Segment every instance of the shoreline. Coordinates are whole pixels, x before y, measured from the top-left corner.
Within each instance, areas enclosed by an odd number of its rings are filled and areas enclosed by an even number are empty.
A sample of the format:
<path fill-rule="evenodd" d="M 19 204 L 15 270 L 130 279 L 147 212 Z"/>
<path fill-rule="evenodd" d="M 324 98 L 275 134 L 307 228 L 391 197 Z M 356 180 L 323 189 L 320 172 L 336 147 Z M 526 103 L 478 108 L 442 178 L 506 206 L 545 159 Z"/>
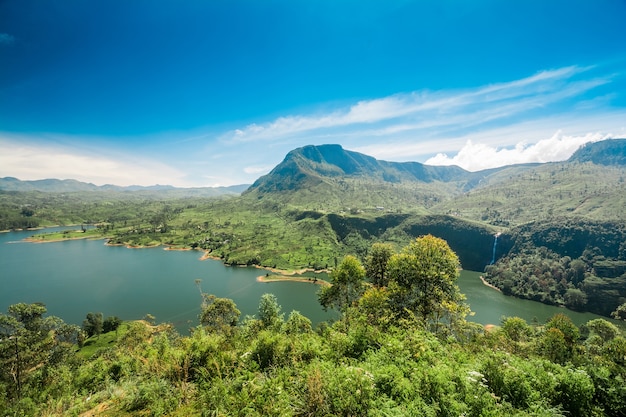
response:
<path fill-rule="evenodd" d="M 491 284 L 486 281 L 483 275 L 480 275 L 480 278 L 483 284 L 484 285 L 499 292 L 503 292 L 499 288 Z"/>
<path fill-rule="evenodd" d="M 305 272 L 324 273 L 331 272 L 327 270 L 317 270 L 310 268 L 303 268 L 295 270 L 284 270 L 276 268 L 259 266 L 260 265 L 232 265 L 224 263 L 222 258 L 217 256 L 211 255 L 211 251 L 204 250 L 202 255 L 199 258 L 200 261 L 211 260 L 221 261 L 225 266 L 231 266 L 252 267 L 273 273 L 273 275 L 262 275 L 257 277 L 257 282 L 262 282 L 266 283 L 275 282 L 297 282 L 312 283 L 322 285 L 331 285 L 329 282 L 322 279 L 316 279 L 302 276 Z M 42 238 L 46 235 L 36 235 L 22 239 L 30 243 L 55 243 L 74 240 L 105 240 L 105 246 L 121 246 L 130 249 L 144 249 L 155 248 L 163 246 L 163 250 L 170 251 L 201 251 L 202 249 L 187 247 L 176 247 L 172 245 L 163 244 L 153 245 L 132 245 L 121 243 L 110 243 L 109 237 L 104 236 L 100 237 L 84 236 L 48 239 Z"/>
<path fill-rule="evenodd" d="M 306 277 L 282 274 L 276 275 L 262 275 L 257 277 L 255 281 L 263 283 L 282 282 L 299 282 L 319 285 L 326 286 L 332 285 L 327 281 L 319 279 L 314 280 L 314 279 Z"/>
<path fill-rule="evenodd" d="M 31 236 L 22 240 L 30 243 L 55 243 L 67 241 L 78 240 L 99 240 L 108 239 L 105 237 L 82 236 L 78 237 L 58 238 L 46 240 L 47 239 L 38 238 Z"/>

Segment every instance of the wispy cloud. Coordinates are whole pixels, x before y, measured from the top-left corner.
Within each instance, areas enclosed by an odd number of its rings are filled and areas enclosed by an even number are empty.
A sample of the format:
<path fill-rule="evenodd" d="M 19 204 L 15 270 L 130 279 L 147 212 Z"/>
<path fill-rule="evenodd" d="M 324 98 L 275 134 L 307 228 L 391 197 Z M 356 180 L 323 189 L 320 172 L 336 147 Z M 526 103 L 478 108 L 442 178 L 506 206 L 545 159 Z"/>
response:
<path fill-rule="evenodd" d="M 389 161 L 417 161 L 432 164 L 454 164 L 475 170 L 515 163 L 564 160 L 583 143 L 605 137 L 626 137 L 626 108 L 620 106 L 624 99 L 622 92 L 623 76 L 611 74 L 601 67 L 581 67 L 573 66 L 546 71 L 518 80 L 461 90 L 419 91 L 362 101 L 332 110 L 280 117 L 266 123 L 257 123 L 226 131 L 210 126 L 186 132 L 170 132 L 136 141 L 141 145 L 124 148 L 120 138 L 97 138 L 93 142 L 87 138 L 20 137 L 16 134 L 0 134 L 0 176 L 14 176 L 22 179 L 73 178 L 98 184 L 108 183 L 150 185 L 158 183 L 180 186 L 209 186 L 251 183 L 274 167 L 294 148 L 311 144 L 339 143 L 346 148 Z M 92 146 L 86 151 L 76 149 L 75 143 Z"/>
<path fill-rule="evenodd" d="M 524 115 L 530 112 L 554 107 L 567 100 L 584 95 L 590 91 L 611 81 L 610 75 L 587 79 L 578 76 L 594 68 L 573 66 L 538 73 L 524 79 L 458 91 L 422 91 L 396 95 L 359 102 L 351 106 L 320 114 L 285 116 L 263 124 L 253 124 L 228 132 L 221 137 L 223 141 L 234 143 L 309 138 L 324 138 L 358 136 L 364 140 L 370 137 L 391 137 L 410 134 L 437 135 L 446 130 L 484 126 Z"/>
<path fill-rule="evenodd" d="M 15 37 L 9 34 L 5 33 L 0 33 L 0 45 L 13 45 L 15 42 Z"/>

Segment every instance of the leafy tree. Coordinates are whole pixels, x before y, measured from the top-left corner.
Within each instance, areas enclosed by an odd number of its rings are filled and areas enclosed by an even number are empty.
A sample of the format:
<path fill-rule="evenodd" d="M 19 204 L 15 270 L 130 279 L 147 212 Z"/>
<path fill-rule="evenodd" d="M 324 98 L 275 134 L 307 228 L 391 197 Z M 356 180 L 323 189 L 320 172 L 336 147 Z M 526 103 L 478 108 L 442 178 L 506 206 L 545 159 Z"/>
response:
<path fill-rule="evenodd" d="M 61 338 L 55 338 L 55 331 L 64 325 L 63 321 L 56 317 L 43 317 L 47 310 L 44 304 L 38 303 L 31 304 L 20 303 L 9 306 L 7 314 L 0 314 L 0 387 L 3 382 L 10 388 L 10 395 L 19 399 L 22 395 L 23 386 L 36 374 L 36 369 L 45 368 L 54 360 L 63 360 L 64 355 L 55 355 L 54 349 L 61 344 Z"/>
<path fill-rule="evenodd" d="M 523 342 L 529 339 L 532 334 L 532 329 L 527 323 L 524 319 L 517 317 L 507 317 L 502 319 L 502 330 L 507 336 L 511 340 L 515 342 Z"/>
<path fill-rule="evenodd" d="M 570 288 L 565 292 L 564 299 L 566 306 L 574 310 L 582 310 L 587 303 L 587 296 L 582 290 L 575 288 Z"/>
<path fill-rule="evenodd" d="M 401 317 L 408 311 L 414 314 L 420 319 L 438 325 L 441 318 L 446 317 L 451 321 L 463 320 L 468 312 L 463 303 L 463 297 L 456 283 L 459 276 L 460 264 L 457 256 L 444 240 L 430 235 L 426 235 L 416 239 L 403 249 L 401 253 L 391 256 L 388 265 L 389 276 L 392 282 L 390 286 L 390 293 L 391 305 Z"/>
<path fill-rule="evenodd" d="M 308 333 L 312 332 L 311 320 L 306 317 L 297 311 L 293 310 L 290 314 L 287 320 L 284 325 L 284 329 L 287 334 L 291 334 Z"/>
<path fill-rule="evenodd" d="M 393 248 L 391 244 L 383 243 L 374 243 L 371 248 L 370 252 L 365 261 L 366 276 L 370 279 L 373 285 L 377 287 L 383 287 L 388 285 L 387 266 L 389 260 L 393 254 Z"/>
<path fill-rule="evenodd" d="M 41 303 L 28 304 L 24 303 L 20 303 L 9 306 L 8 310 L 9 314 L 22 324 L 25 329 L 31 331 L 35 331 L 40 327 L 43 315 L 47 312 L 45 305 Z"/>
<path fill-rule="evenodd" d="M 574 259 L 569 265 L 572 277 L 572 282 L 576 285 L 583 281 L 584 277 L 585 279 L 586 266 L 585 262 L 580 259 Z"/>
<path fill-rule="evenodd" d="M 282 325 L 284 316 L 281 312 L 281 307 L 278 303 L 276 298 L 274 294 L 269 294 L 267 293 L 262 295 L 259 305 L 258 309 L 259 317 L 262 323 L 264 328 L 278 328 Z"/>
<path fill-rule="evenodd" d="M 569 317 L 562 313 L 555 314 L 546 324 L 544 328 L 549 329 L 554 328 L 558 329 L 562 332 L 566 342 L 571 348 L 580 337 L 580 331 L 576 325 L 572 321 Z"/>
<path fill-rule="evenodd" d="M 104 320 L 103 325 L 103 332 L 106 333 L 117 330 L 117 329 L 123 321 L 118 317 L 116 316 L 109 316 Z"/>
<path fill-rule="evenodd" d="M 566 341 L 566 339 L 562 331 L 554 327 L 552 328 L 548 328 L 541 336 L 537 347 L 538 353 L 556 363 L 563 364 L 571 358 L 571 350 Z"/>
<path fill-rule="evenodd" d="M 539 353 L 543 355 L 554 362 L 562 364 L 572 359 L 575 350 L 575 346 L 580 336 L 580 331 L 577 326 L 573 323 L 569 317 L 559 312 L 551 318 L 544 326 L 545 331 L 540 338 L 538 347 Z"/>
<path fill-rule="evenodd" d="M 82 326 L 83 329 L 90 338 L 95 335 L 99 336 L 103 330 L 103 313 L 95 313 L 91 312 L 86 315 L 86 317 L 83 321 Z"/>
<path fill-rule="evenodd" d="M 227 330 L 237 325 L 241 312 L 237 309 L 236 305 L 232 299 L 223 298 L 219 298 L 213 295 L 203 294 L 203 302 L 202 311 L 199 317 L 201 324 L 215 330 Z"/>
<path fill-rule="evenodd" d="M 386 326 L 391 322 L 392 312 L 389 305 L 389 292 L 387 288 L 381 287 L 372 287 L 367 289 L 358 301 L 358 310 L 365 315 L 367 322 L 373 325 Z"/>
<path fill-rule="evenodd" d="M 603 319 L 595 319 L 590 321 L 586 323 L 587 328 L 594 334 L 598 335 L 604 342 L 608 342 L 620 334 L 619 329 L 613 324 Z"/>
<path fill-rule="evenodd" d="M 617 307 L 616 310 L 611 313 L 611 317 L 612 317 L 617 320 L 622 320 L 626 321 L 626 302 Z"/>
<path fill-rule="evenodd" d="M 318 295 L 319 301 L 324 309 L 332 308 L 336 308 L 344 314 L 347 310 L 363 293 L 365 288 L 364 284 L 365 270 L 357 258 L 351 255 L 347 255 L 330 275 L 331 286 L 323 287 Z"/>

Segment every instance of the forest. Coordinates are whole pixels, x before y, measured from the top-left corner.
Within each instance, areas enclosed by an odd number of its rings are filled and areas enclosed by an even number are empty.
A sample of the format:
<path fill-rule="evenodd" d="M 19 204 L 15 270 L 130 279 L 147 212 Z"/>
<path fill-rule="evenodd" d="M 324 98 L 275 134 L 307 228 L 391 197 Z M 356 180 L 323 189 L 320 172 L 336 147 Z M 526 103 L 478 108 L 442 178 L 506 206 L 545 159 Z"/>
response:
<path fill-rule="evenodd" d="M 574 220 L 561 218 L 548 222 L 534 222 L 521 226 L 502 236 L 502 244 L 512 246 L 497 262 L 485 268 L 485 279 L 499 288 L 506 294 L 554 305 L 560 305 L 578 311 L 588 311 L 608 317 L 622 319 L 626 318 L 626 230 L 623 223 L 606 221 Z"/>
<path fill-rule="evenodd" d="M 449 416 L 623 416 L 626 412 L 626 340 L 621 329 L 605 319 L 594 319 L 579 328 L 564 314 L 557 314 L 545 323 L 528 323 L 517 317 L 503 317 L 499 326 L 483 327 L 471 322 L 471 315 L 457 286 L 459 258 L 444 240 L 428 235 L 416 238 L 397 252 L 391 244 L 374 243 L 363 263 L 353 256 L 344 256 L 330 275 L 331 286 L 322 287 L 318 296 L 323 307 L 336 309 L 341 315 L 335 322 L 324 322 L 313 328 L 311 321 L 297 311 L 283 312 L 273 294 L 262 295 L 256 315 L 242 317 L 234 301 L 204 293 L 198 279 L 201 313 L 189 336 L 180 335 L 167 323 L 155 324 L 152 317 L 127 323 L 89 311 L 81 327 L 67 324 L 57 317 L 47 316 L 44 304 L 16 304 L 0 315 L 0 414 L 52 416 L 275 416 L 377 416 L 400 415 Z"/>

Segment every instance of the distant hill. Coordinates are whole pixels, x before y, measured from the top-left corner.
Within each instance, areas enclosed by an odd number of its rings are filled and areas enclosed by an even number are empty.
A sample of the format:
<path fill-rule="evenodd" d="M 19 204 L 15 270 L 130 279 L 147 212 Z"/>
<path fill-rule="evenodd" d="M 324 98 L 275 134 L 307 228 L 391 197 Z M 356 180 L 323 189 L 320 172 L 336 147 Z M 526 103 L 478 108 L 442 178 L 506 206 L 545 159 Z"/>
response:
<path fill-rule="evenodd" d="M 0 178 L 0 190 L 5 191 L 14 191 L 21 192 L 34 191 L 56 193 L 85 192 L 135 192 L 156 193 L 177 196 L 208 196 L 231 195 L 238 195 L 250 186 L 248 184 L 225 187 L 213 187 L 179 188 L 168 185 L 136 186 L 138 185 L 123 187 L 109 184 L 100 186 L 71 179 L 64 180 L 54 179 L 50 179 L 23 181 L 13 177 Z"/>
<path fill-rule="evenodd" d="M 610 139 L 602 141 L 589 143 L 585 145 L 578 150 L 570 157 L 569 162 L 591 162 L 600 165 L 617 165 L 626 166 L 626 139 Z"/>

